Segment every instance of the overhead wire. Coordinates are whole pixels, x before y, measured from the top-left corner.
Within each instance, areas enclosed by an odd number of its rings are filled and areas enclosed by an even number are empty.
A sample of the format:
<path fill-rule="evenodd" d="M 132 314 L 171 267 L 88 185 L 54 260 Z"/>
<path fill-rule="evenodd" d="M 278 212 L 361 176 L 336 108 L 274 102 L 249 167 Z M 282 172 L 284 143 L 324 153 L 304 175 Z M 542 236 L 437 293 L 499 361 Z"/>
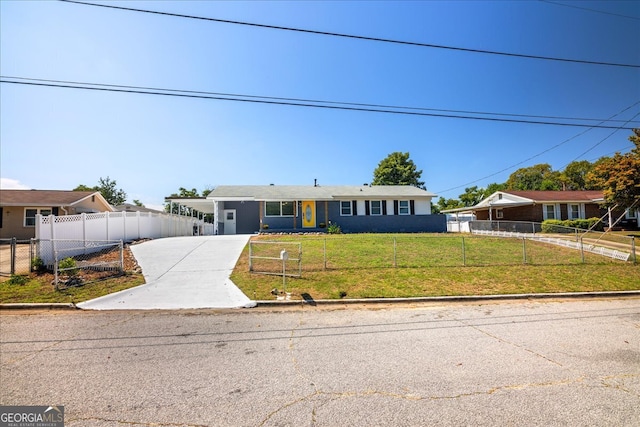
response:
<path fill-rule="evenodd" d="M 598 124 L 572 123 L 534 120 L 514 119 L 494 117 L 484 117 L 456 114 L 439 114 L 416 111 L 409 111 L 360 107 L 340 105 L 329 105 L 299 102 L 241 98 L 228 96 L 209 95 L 166 91 L 133 89 L 74 84 L 66 84 L 0 79 L 0 83 L 35 86 L 97 91 L 162 96 L 216 100 L 263 104 L 314 108 L 336 110 L 366 112 L 402 115 L 474 120 L 498 122 L 561 126 L 612 129 L 617 129 L 621 127 Z"/>
<path fill-rule="evenodd" d="M 602 14 L 623 18 L 631 19 L 636 20 L 640 20 L 640 17 L 630 16 L 601 10 L 568 4 L 562 3 L 557 1 L 543 0 L 538 0 L 541 2 L 564 7 L 577 9 Z"/>
<path fill-rule="evenodd" d="M 540 156 L 573 140 L 596 128 L 594 126 L 593 128 L 587 129 L 545 150 L 519 162 L 494 173 L 458 186 L 453 187 L 440 191 L 436 191 L 436 193 L 447 193 L 454 190 L 466 187 L 484 180 L 498 175 L 504 172 L 511 170 Z M 640 101 L 638 101 L 610 117 L 610 119 L 619 115 L 640 104 Z M 612 135 L 625 128 L 620 127 L 596 144 L 596 146 L 602 143 Z M 579 156 L 580 157 L 592 150 L 588 150 Z M 633 118 L 637 117 L 640 113 L 638 113 Z M 632 121 L 631 119 L 626 122 Z"/>
<path fill-rule="evenodd" d="M 201 20 L 205 21 L 285 31 L 309 34 L 345 38 L 359 40 L 394 44 L 457 51 L 471 53 L 497 55 L 502 56 L 561 62 L 594 65 L 631 68 L 640 68 L 640 64 L 630 64 L 588 60 L 556 57 L 516 53 L 452 46 L 376 37 L 307 29 L 233 20 L 190 15 L 169 12 L 165 12 L 120 6 L 82 2 L 74 0 L 57 0 L 66 3 L 142 13 L 189 19 Z"/>
<path fill-rule="evenodd" d="M 5 79 L 18 80 L 28 82 L 38 82 L 51 83 L 65 85 L 102 87 L 109 88 L 141 90 L 147 92 L 160 92 L 218 96 L 229 98 L 239 97 L 248 99 L 260 99 L 299 103 L 328 104 L 343 106 L 368 107 L 372 108 L 417 111 L 427 111 L 443 113 L 455 113 L 471 115 L 506 117 L 515 117 L 533 119 L 547 119 L 554 120 L 600 122 L 598 124 L 619 122 L 629 123 L 628 120 L 605 119 L 595 118 L 584 118 L 557 116 L 486 112 L 464 110 L 442 109 L 419 107 L 361 103 L 353 102 L 335 101 L 267 96 L 215 92 L 151 87 L 84 82 L 31 78 L 15 76 L 0 76 L 0 79 Z"/>

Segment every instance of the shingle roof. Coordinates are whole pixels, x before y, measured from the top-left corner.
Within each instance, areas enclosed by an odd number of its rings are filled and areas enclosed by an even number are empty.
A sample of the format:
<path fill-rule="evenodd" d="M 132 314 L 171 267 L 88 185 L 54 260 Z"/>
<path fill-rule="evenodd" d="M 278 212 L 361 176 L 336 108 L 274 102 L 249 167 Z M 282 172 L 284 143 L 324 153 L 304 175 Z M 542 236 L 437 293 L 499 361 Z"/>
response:
<path fill-rule="evenodd" d="M 46 207 L 57 206 L 70 206 L 92 195 L 101 193 L 94 191 L 73 191 L 51 190 L 21 190 L 5 189 L 0 191 L 0 205 L 5 206 L 31 206 L 35 207 L 42 206 Z"/>
<path fill-rule="evenodd" d="M 411 186 L 306 186 L 279 185 L 240 185 L 236 186 L 217 186 L 206 198 L 221 200 L 225 199 L 268 200 L 328 200 L 352 198 L 420 198 L 435 197 L 436 195 L 427 191 Z"/>
<path fill-rule="evenodd" d="M 580 191 L 504 191 L 502 192 L 533 200 L 537 202 L 584 202 L 598 200 L 603 198 L 603 192 L 596 190 L 584 190 Z"/>

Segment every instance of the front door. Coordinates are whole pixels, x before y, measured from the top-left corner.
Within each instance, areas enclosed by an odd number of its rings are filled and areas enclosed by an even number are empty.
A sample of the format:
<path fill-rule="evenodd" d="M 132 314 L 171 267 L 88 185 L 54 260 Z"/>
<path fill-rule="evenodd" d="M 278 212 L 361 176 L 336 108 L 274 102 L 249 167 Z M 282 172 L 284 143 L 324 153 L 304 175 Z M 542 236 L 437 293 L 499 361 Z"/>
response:
<path fill-rule="evenodd" d="M 302 217 L 303 215 L 302 224 L 303 228 L 316 228 L 316 210 L 315 201 L 302 201 Z"/>
<path fill-rule="evenodd" d="M 224 234 L 227 235 L 236 234 L 236 209 L 223 210 L 224 220 Z"/>

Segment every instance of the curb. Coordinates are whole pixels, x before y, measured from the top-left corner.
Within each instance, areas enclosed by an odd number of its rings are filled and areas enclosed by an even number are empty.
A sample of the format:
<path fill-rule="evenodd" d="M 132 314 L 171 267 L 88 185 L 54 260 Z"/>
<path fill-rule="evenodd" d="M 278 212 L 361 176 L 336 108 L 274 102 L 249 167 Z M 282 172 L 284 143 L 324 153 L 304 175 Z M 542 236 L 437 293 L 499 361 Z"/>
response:
<path fill-rule="evenodd" d="M 257 307 L 269 307 L 301 305 L 346 305 L 369 304 L 397 304 L 439 302 L 463 302 L 486 301 L 504 301 L 549 299 L 607 298 L 640 297 L 640 290 L 627 291 L 589 292 L 563 293 L 514 294 L 456 296 L 417 297 L 407 298 L 375 298 L 349 299 L 291 300 L 287 301 L 269 300 L 261 300 L 253 301 Z M 25 309 L 56 310 L 85 310 L 72 303 L 9 303 L 0 305 L 0 310 L 21 310 Z"/>
<path fill-rule="evenodd" d="M 640 290 L 635 290 L 631 291 L 584 292 L 568 293 L 549 293 L 527 294 L 502 294 L 496 295 L 446 296 L 401 298 L 375 298 L 353 299 L 289 300 L 290 301 L 274 300 L 261 300 L 255 301 L 258 307 L 263 306 L 317 305 L 341 305 L 364 304 L 425 303 L 423 302 L 460 302 L 512 300 L 545 299 L 565 299 L 617 297 L 640 297 Z"/>
<path fill-rule="evenodd" d="M 80 310 L 74 303 L 8 303 L 6 304 L 0 304 L 0 310 L 10 310 L 33 309 L 63 310 Z"/>

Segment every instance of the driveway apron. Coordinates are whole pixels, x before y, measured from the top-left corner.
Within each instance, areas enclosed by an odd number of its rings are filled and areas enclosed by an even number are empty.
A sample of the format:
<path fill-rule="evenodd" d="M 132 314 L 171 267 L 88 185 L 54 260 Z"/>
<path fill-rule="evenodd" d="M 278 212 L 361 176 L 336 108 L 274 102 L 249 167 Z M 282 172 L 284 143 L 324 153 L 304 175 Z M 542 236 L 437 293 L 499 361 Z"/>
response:
<path fill-rule="evenodd" d="M 251 307 L 255 305 L 229 278 L 238 259 L 250 236 L 246 235 L 233 235 L 231 236 L 202 236 L 165 238 L 154 240 L 131 246 L 132 251 L 142 270 L 146 284 L 78 304 L 79 308 L 97 310 L 132 309 L 174 309 Z"/>

